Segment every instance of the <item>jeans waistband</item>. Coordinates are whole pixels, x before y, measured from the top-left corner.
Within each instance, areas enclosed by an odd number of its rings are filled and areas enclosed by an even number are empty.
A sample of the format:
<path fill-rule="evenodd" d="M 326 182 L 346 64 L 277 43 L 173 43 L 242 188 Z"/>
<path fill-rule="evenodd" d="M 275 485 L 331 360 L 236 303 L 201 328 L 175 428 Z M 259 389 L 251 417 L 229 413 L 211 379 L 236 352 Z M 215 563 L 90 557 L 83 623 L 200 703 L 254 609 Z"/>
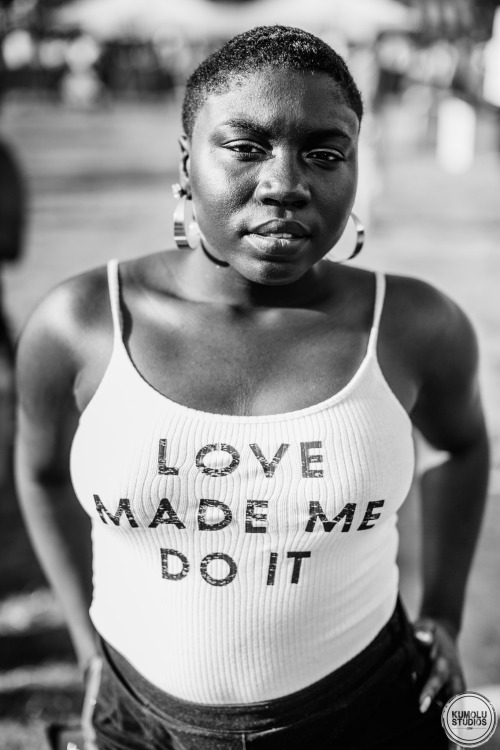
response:
<path fill-rule="evenodd" d="M 202 729 L 232 730 L 252 728 L 262 730 L 268 726 L 285 725 L 294 721 L 299 713 L 301 717 L 310 717 L 335 705 L 338 711 L 348 710 L 352 713 L 353 706 L 364 703 L 364 695 L 369 699 L 385 682 L 389 682 L 408 659 L 410 625 L 399 599 L 395 609 L 389 620 L 371 643 L 351 660 L 330 674 L 305 688 L 282 697 L 266 701 L 246 704 L 201 704 L 180 699 L 161 690 L 143 677 L 124 657 L 105 641 L 101 642 L 104 658 L 121 684 L 139 703 L 167 721 L 198 727 Z M 360 720 L 364 713 L 360 708 Z"/>
<path fill-rule="evenodd" d="M 121 684 L 140 705 L 148 709 L 161 719 L 207 730 L 211 729 L 236 731 L 251 728 L 262 730 L 268 726 L 285 725 L 296 720 L 297 712 L 302 717 L 310 717 L 321 712 L 334 709 L 340 715 L 344 712 L 358 714 L 361 721 L 367 701 L 372 701 L 380 688 L 390 683 L 399 670 L 408 663 L 411 647 L 410 626 L 399 599 L 395 610 L 386 624 L 370 644 L 346 664 L 320 680 L 300 690 L 282 697 L 257 703 L 210 705 L 183 700 L 161 690 L 143 677 L 122 655 L 106 642 L 102 641 L 103 656 Z"/>

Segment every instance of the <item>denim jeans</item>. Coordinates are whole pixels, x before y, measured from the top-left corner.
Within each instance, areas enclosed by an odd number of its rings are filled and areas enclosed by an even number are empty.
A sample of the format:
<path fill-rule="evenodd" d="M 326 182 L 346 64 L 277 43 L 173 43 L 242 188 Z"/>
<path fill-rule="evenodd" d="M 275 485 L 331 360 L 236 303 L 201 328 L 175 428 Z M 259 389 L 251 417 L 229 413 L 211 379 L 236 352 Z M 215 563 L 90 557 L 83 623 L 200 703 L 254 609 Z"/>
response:
<path fill-rule="evenodd" d="M 94 709 L 93 720 L 99 750 L 259 750 L 401 750 L 446 750 L 448 744 L 440 722 L 442 704 L 434 703 L 424 715 L 419 712 L 418 695 L 428 670 L 428 657 L 418 647 L 400 602 L 387 624 L 367 648 L 339 669 L 304 689 L 280 698 L 260 703 L 214 706 L 183 701 L 161 691 L 142 677 L 119 653 L 103 642 L 104 667 Z"/>

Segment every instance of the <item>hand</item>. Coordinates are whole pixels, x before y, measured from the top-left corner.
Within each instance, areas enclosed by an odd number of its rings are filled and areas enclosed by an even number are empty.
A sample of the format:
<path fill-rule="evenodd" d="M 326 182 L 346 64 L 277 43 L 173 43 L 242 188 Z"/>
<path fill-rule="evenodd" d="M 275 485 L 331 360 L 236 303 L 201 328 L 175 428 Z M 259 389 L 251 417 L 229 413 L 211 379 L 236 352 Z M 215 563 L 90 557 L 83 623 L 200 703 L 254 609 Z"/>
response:
<path fill-rule="evenodd" d="M 421 691 L 419 698 L 421 712 L 425 713 L 439 692 L 443 690 L 448 698 L 465 691 L 466 686 L 456 642 L 456 635 L 450 627 L 435 619 L 424 617 L 413 623 L 414 635 L 423 648 L 428 648 L 431 662 L 431 667 L 429 675 Z M 459 750 L 459 746 L 451 743 L 448 750 Z"/>
<path fill-rule="evenodd" d="M 433 618 L 420 618 L 413 625 L 415 637 L 423 647 L 428 649 L 431 662 L 430 673 L 420 695 L 420 711 L 424 713 L 440 691 L 444 690 L 445 695 L 450 697 L 465 690 L 465 682 L 456 641 L 456 635 L 452 630 L 450 626 Z"/>
<path fill-rule="evenodd" d="M 85 695 L 81 718 L 81 722 L 84 738 L 84 750 L 98 750 L 97 745 L 95 732 L 92 721 L 94 710 L 101 681 L 103 662 L 102 657 L 96 653 L 90 660 L 85 670 Z"/>

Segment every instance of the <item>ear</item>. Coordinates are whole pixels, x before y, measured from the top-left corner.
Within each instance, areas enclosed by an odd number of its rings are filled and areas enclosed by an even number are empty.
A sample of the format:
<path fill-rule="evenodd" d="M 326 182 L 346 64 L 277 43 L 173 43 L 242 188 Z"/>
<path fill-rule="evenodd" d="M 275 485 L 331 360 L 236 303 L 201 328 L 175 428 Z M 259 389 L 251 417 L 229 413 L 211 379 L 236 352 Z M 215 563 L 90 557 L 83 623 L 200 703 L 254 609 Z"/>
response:
<path fill-rule="evenodd" d="M 179 173 L 179 179 L 181 187 L 186 193 L 189 198 L 191 193 L 189 169 L 190 151 L 191 147 L 188 135 L 182 134 L 179 139 L 180 152 Z"/>

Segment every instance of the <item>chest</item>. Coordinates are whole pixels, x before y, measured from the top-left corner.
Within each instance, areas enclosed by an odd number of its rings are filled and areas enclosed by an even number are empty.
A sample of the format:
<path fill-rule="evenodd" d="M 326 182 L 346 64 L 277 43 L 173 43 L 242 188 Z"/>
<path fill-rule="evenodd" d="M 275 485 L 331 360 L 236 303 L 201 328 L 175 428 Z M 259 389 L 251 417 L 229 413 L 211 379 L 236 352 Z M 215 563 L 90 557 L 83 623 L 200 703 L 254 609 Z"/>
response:
<path fill-rule="evenodd" d="M 130 358 L 142 377 L 159 392 L 180 403 L 202 411 L 236 414 L 261 414 L 291 411 L 322 401 L 339 391 L 351 380 L 365 357 L 370 331 L 369 321 L 361 319 L 350 322 L 335 321 L 325 312 L 291 310 L 246 316 L 236 314 L 229 316 L 214 311 L 185 309 L 183 315 L 173 308 L 168 320 L 155 321 L 148 317 L 140 317 L 129 331 L 125 325 L 124 338 Z"/>
<path fill-rule="evenodd" d="M 349 396 L 289 418 L 208 417 L 166 400 L 150 389 L 143 387 L 131 370 L 124 370 L 116 362 L 98 396 L 79 425 L 72 450 L 72 474 L 76 491 L 88 513 L 113 530 L 116 526 L 136 534 L 145 529 L 154 529 L 167 540 L 180 542 L 199 532 L 221 533 L 230 541 L 234 532 L 249 539 L 255 534 L 276 538 L 303 533 L 311 538 L 368 530 L 367 517 L 381 522 L 398 510 L 407 493 L 413 470 L 413 450 L 409 421 L 384 389 L 380 391 L 364 380 Z"/>

